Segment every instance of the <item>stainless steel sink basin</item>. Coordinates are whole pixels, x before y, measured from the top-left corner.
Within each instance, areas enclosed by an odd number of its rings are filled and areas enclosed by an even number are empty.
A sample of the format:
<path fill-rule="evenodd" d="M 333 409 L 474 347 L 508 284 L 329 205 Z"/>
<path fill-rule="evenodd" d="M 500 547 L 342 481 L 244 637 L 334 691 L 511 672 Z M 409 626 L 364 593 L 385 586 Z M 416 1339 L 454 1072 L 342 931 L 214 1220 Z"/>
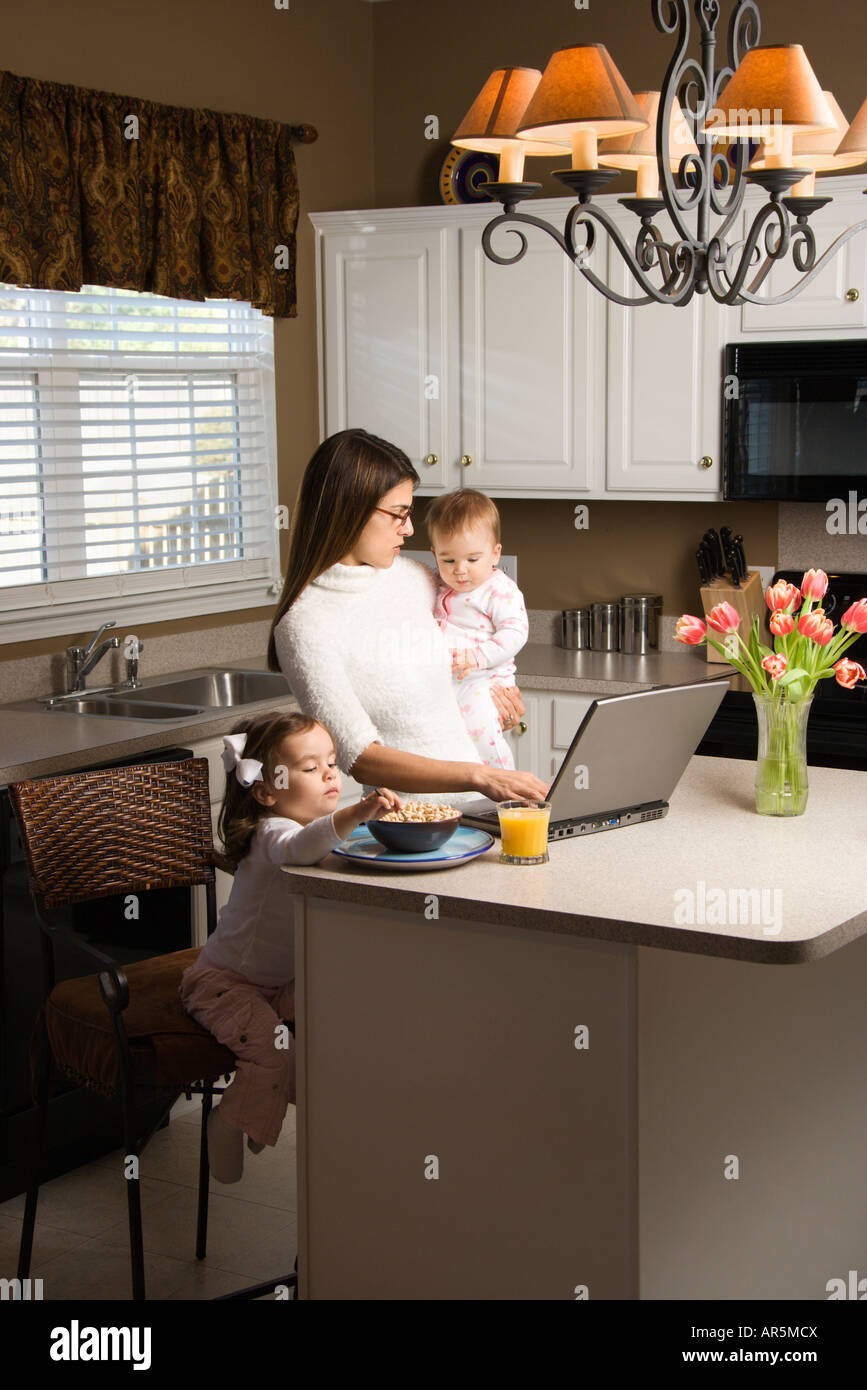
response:
<path fill-rule="evenodd" d="M 50 702 L 40 701 L 41 707 L 69 713 L 131 719 L 170 720 L 186 718 L 213 710 L 226 709 L 273 699 L 284 700 L 291 696 L 291 688 L 282 674 L 258 670 L 212 668 L 188 673 L 153 684 L 146 683 L 134 688 L 104 688 L 76 695 L 53 697 Z"/>
<path fill-rule="evenodd" d="M 290 687 L 283 674 L 268 672 L 240 670 L 213 670 L 124 692 L 118 697 L 130 703 L 166 700 L 182 704 L 202 706 L 206 708 L 226 708 L 274 698 L 285 699 L 291 695 Z"/>
<path fill-rule="evenodd" d="M 161 702 L 147 703 L 141 700 L 133 704 L 119 696 L 97 696 L 90 698 L 85 695 L 81 698 L 67 701 L 51 707 L 66 713 L 109 716 L 117 718 L 149 719 L 165 721 L 175 719 L 188 718 L 193 714 L 203 713 L 203 709 L 185 704 L 176 704 Z"/>

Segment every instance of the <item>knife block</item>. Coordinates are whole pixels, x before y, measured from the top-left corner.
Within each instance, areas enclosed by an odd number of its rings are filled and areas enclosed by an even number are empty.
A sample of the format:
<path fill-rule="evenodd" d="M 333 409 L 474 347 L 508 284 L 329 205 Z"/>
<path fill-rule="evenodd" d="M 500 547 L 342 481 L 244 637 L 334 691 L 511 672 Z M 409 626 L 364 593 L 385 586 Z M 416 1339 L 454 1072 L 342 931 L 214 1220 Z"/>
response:
<path fill-rule="evenodd" d="M 745 643 L 748 639 L 754 613 L 761 619 L 766 607 L 763 585 L 758 570 L 749 571 L 740 588 L 735 588 L 728 579 L 717 577 L 707 586 L 701 586 L 700 593 L 705 622 L 708 615 L 717 604 L 727 602 L 738 612 L 741 621 L 738 631 Z M 728 664 L 727 660 L 708 643 L 706 649 L 708 663 Z M 721 643 L 725 643 L 727 637 L 718 633 L 714 634 Z M 735 651 L 741 650 L 737 645 Z"/>

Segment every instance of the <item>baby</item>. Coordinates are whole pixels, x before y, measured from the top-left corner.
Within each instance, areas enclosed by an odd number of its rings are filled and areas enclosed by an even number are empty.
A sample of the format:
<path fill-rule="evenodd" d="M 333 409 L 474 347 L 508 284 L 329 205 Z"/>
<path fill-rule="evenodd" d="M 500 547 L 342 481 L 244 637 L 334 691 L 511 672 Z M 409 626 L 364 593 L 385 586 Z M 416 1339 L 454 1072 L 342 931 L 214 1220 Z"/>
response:
<path fill-rule="evenodd" d="M 522 594 L 515 583 L 496 567 L 501 553 L 499 512 L 491 499 L 477 490 L 461 489 L 434 499 L 426 514 L 427 530 L 442 582 L 433 612 L 450 649 L 458 702 L 464 722 L 484 764 L 513 770 L 515 761 L 500 726 L 499 716 L 490 693 L 492 684 L 508 687 L 515 685 L 515 657 L 528 639 L 528 620 Z"/>

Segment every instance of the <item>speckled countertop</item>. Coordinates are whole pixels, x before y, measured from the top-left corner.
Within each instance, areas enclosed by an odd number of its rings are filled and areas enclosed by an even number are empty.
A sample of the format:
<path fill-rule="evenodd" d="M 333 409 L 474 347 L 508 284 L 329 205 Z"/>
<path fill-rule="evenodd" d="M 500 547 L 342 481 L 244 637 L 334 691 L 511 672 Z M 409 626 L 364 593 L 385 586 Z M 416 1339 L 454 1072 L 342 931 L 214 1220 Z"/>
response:
<path fill-rule="evenodd" d="M 277 703 L 268 700 L 223 711 L 210 710 L 198 715 L 171 721 L 136 720 L 40 710 L 33 701 L 21 701 L 0 705 L 0 786 L 31 777 L 50 775 L 220 735 L 249 710 Z M 518 656 L 518 681 L 528 689 L 625 693 L 658 685 L 670 685 L 712 679 L 728 672 L 731 668 L 707 664 L 703 648 L 638 656 L 567 650 L 542 643 L 529 643 Z M 266 670 L 264 660 L 251 658 L 219 663 L 221 667 Z M 172 677 L 166 673 L 145 678 L 140 685 L 161 684 Z"/>
<path fill-rule="evenodd" d="M 863 802 L 867 781 L 863 772 L 818 767 L 809 769 L 809 803 L 801 818 L 773 818 L 754 812 L 754 762 L 694 756 L 670 800 L 670 813 L 661 820 L 549 844 L 549 863 L 525 867 L 499 864 L 499 841 L 484 854 L 451 870 L 420 872 L 369 871 L 330 854 L 319 866 L 286 868 L 294 893 L 369 906 L 423 913 L 432 893 L 437 896 L 439 918 L 481 922 L 768 964 L 789 964 L 815 961 L 867 933 L 867 878 L 864 870 L 865 822 L 852 811 Z"/>

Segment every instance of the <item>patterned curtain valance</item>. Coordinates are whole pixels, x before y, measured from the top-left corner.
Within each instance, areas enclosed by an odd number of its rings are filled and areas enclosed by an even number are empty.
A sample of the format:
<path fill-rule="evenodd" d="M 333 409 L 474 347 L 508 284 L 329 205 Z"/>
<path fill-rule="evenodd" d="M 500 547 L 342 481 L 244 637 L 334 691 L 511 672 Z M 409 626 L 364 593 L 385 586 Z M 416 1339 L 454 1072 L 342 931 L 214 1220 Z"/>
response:
<path fill-rule="evenodd" d="M 2 72 L 0 76 L 0 282 L 37 288 L 75 290 L 89 284 L 151 292 L 179 299 L 229 298 L 245 300 L 269 315 L 296 316 L 295 237 L 298 214 L 298 187 L 290 126 L 250 116 L 171 106 Z"/>

